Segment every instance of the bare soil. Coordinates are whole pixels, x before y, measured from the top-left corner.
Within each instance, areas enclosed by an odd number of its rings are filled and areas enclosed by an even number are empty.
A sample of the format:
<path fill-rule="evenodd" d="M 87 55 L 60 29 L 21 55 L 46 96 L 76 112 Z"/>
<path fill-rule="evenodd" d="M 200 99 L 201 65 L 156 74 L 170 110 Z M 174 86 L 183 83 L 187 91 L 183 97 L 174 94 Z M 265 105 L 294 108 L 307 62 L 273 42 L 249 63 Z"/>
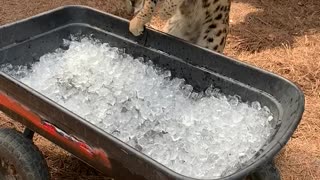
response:
<path fill-rule="evenodd" d="M 232 2 L 230 24 L 231 22 L 231 32 L 228 38 L 225 54 L 245 62 L 275 73 L 287 78 L 301 87 L 305 94 L 306 104 L 304 116 L 298 128 L 288 143 L 276 158 L 276 163 L 281 172 L 282 179 L 287 180 L 316 180 L 320 179 L 320 0 L 233 0 Z M 78 4 L 85 5 L 117 15 L 126 18 L 132 17 L 124 11 L 123 4 L 118 0 L 54 0 L 50 1 L 44 0 L 0 0 L 0 25 L 15 21 L 24 18 L 64 5 Z M 53 179 L 108 179 L 85 164 L 73 157 L 68 153 L 36 134 L 35 141 L 43 153 L 49 165 L 51 173 Z M 22 126 L 0 113 L 0 127 L 9 127 L 21 130 Z M 160 30 L 164 23 L 155 18 L 150 25 L 153 27 Z"/>

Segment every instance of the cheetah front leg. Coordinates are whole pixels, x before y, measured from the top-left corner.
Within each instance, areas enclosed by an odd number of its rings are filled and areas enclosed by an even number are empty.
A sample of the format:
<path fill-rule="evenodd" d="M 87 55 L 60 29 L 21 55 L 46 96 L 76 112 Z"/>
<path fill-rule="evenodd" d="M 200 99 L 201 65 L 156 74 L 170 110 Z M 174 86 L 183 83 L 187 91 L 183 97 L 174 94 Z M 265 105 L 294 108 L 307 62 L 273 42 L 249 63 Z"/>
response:
<path fill-rule="evenodd" d="M 150 21 L 154 12 L 154 10 L 158 2 L 158 0 L 146 0 L 143 7 L 139 13 L 130 21 L 129 28 L 130 32 L 134 35 L 137 36 L 141 35 L 144 29 L 144 25 Z"/>

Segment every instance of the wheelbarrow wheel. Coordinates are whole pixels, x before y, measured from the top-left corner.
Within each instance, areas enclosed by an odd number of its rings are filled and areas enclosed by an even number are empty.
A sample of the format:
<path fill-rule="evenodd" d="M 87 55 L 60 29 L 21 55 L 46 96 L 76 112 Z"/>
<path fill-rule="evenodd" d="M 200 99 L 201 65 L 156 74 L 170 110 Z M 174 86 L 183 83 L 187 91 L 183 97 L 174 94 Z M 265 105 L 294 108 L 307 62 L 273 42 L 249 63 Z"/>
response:
<path fill-rule="evenodd" d="M 50 179 L 50 177 L 47 164 L 42 154 L 37 147 L 33 144 L 32 140 L 27 138 L 21 133 L 13 129 L 2 128 L 0 131 L 0 179 L 7 180 L 46 180 Z"/>
<path fill-rule="evenodd" d="M 280 174 L 279 171 L 275 165 L 273 161 L 271 161 L 258 169 L 248 177 L 247 176 L 247 180 L 281 180 Z"/>

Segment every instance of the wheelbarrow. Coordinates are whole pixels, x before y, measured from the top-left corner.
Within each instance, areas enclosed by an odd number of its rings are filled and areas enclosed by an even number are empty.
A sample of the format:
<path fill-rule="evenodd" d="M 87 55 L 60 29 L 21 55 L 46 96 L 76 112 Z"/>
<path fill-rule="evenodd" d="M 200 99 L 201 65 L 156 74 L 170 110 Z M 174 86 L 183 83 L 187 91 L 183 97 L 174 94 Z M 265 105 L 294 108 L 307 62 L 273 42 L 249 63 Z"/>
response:
<path fill-rule="evenodd" d="M 183 78 L 197 90 L 201 91 L 212 85 L 220 89 L 227 95 L 240 95 L 244 101 L 258 101 L 269 107 L 278 123 L 276 132 L 263 148 L 244 166 L 234 173 L 219 179 L 280 179 L 279 173 L 273 162 L 275 155 L 285 146 L 300 122 L 304 109 L 304 95 L 298 87 L 289 81 L 279 76 L 193 44 L 147 27 L 142 36 L 134 37 L 128 30 L 128 21 L 124 19 L 84 6 L 64 6 L 20 21 L 5 25 L 0 27 L 0 64 L 24 65 L 38 61 L 41 56 L 63 46 L 63 39 L 68 39 L 71 34 L 77 34 L 92 35 L 103 42 L 107 42 L 112 46 L 126 49 L 126 52 L 134 57 L 144 57 L 151 60 L 159 67 L 170 70 L 175 77 Z M 13 129 L 0 129 L 0 179 L 10 176 L 16 176 L 25 179 L 32 180 L 49 179 L 48 168 L 42 154 L 32 141 L 35 132 L 69 152 L 77 158 L 110 177 L 117 179 L 146 179 L 153 180 L 176 179 L 195 179 L 180 174 L 162 165 L 111 135 L 71 112 L 9 75 L 1 71 L 0 80 L 0 110 L 16 121 L 21 122 L 25 127 L 23 134 Z"/>

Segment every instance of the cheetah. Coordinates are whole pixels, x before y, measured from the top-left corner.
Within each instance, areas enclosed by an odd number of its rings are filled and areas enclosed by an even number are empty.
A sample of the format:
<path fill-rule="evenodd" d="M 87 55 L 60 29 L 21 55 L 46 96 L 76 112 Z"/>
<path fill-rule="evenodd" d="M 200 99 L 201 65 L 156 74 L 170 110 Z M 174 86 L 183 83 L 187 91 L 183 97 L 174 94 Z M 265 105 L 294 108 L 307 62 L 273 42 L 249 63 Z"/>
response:
<path fill-rule="evenodd" d="M 198 45 L 205 48 L 210 49 L 219 53 L 223 53 L 225 46 L 227 36 L 229 32 L 229 15 L 231 3 L 231 0 L 162 0 L 163 2 L 159 3 L 161 0 L 123 0 L 126 1 L 128 11 L 134 12 L 135 16 L 130 22 L 129 29 L 133 35 L 138 36 L 142 34 L 144 30 L 144 26 L 150 21 L 158 4 L 161 4 L 159 12 L 159 17 L 162 19 L 168 19 L 162 31 L 166 33 L 177 37 Z"/>

